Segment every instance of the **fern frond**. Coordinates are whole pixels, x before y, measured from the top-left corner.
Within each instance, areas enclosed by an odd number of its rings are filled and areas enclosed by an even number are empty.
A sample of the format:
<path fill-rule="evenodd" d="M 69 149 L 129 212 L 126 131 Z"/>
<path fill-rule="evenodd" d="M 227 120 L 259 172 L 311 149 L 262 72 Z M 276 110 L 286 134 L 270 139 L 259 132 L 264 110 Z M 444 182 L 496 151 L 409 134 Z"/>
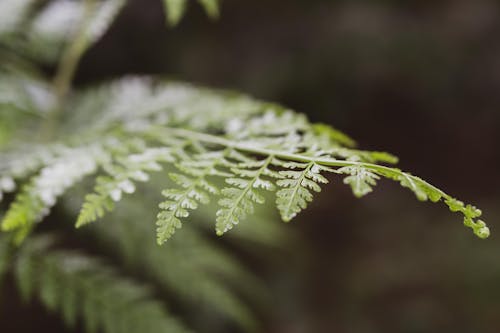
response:
<path fill-rule="evenodd" d="M 447 194 L 417 177 L 393 167 L 385 166 L 396 162 L 397 158 L 387 153 L 365 151 L 351 148 L 352 141 L 335 130 L 311 123 L 303 116 L 285 108 L 232 93 L 213 91 L 182 84 L 169 83 L 165 84 L 146 78 L 128 78 L 103 88 L 95 103 L 80 103 L 81 108 L 75 118 L 68 123 L 82 123 L 81 117 L 88 114 L 93 121 L 84 129 L 73 127 L 74 134 L 63 142 L 74 150 L 98 140 L 114 142 L 104 148 L 106 158 L 89 172 L 94 173 L 100 166 L 109 176 L 99 176 L 94 193 L 87 196 L 78 221 L 78 226 L 91 222 L 111 209 L 124 193 L 133 192 L 135 188 L 134 181 L 148 181 L 149 174 L 160 169 L 160 164 L 171 167 L 175 165 L 179 172 L 169 172 L 177 186 L 164 188 L 163 193 L 167 200 L 161 204 L 157 219 L 158 243 L 164 243 L 181 225 L 181 220 L 210 198 L 220 196 L 218 203 L 220 207 L 216 214 L 216 231 L 220 236 L 253 212 L 255 203 L 264 203 L 264 193 L 278 188 L 276 204 L 284 221 L 289 221 L 311 202 L 313 192 L 319 192 L 320 186 L 327 183 L 325 172 L 346 175 L 344 182 L 350 186 L 357 197 L 368 195 L 381 177 L 394 180 L 415 193 L 419 200 L 443 201 L 453 211 L 462 212 L 466 226 L 471 227 L 477 236 L 486 238 L 490 231 L 479 217 L 481 212 L 470 205 L 461 204 Z M 83 93 L 76 100 L 94 99 L 96 91 Z M 40 188 L 35 191 L 35 208 L 39 206 L 36 201 L 41 199 Z M 12 230 L 18 222 L 9 221 L 4 229 Z M 102 110 L 100 118 L 92 113 L 95 108 Z M 7 213 L 8 220 L 12 220 L 13 210 Z M 32 200 L 25 196 L 25 206 Z M 138 142 L 131 148 L 131 140 Z M 8 171 L 3 177 L 11 177 Z"/>
<path fill-rule="evenodd" d="M 90 333 L 100 331 L 111 333 L 116 332 L 189 332 L 184 326 L 167 312 L 161 303 L 153 299 L 151 290 L 130 280 L 123 278 L 110 267 L 95 259 L 74 251 L 56 250 L 50 248 L 55 241 L 52 237 L 39 236 L 32 239 L 20 249 L 15 265 L 16 278 L 20 289 L 27 301 L 37 295 L 43 305 L 53 312 L 60 312 L 68 326 L 73 327 L 79 318 L 83 319 L 86 331 Z"/>

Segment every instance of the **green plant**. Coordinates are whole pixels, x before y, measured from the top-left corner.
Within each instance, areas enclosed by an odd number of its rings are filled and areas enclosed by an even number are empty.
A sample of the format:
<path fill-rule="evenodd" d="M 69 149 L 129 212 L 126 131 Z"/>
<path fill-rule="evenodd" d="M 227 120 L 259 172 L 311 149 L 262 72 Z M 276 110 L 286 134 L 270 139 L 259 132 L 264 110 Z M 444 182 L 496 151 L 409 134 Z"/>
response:
<path fill-rule="evenodd" d="M 465 225 L 481 238 L 489 237 L 489 229 L 480 218 L 481 211 L 454 198 L 418 177 L 391 166 L 398 159 L 388 153 L 357 150 L 353 140 L 328 125 L 311 123 L 302 115 L 279 105 L 261 101 L 233 92 L 213 90 L 151 77 L 127 77 L 83 89 L 71 88 L 71 81 L 81 56 L 104 32 L 124 4 L 125 0 L 47 1 L 41 4 L 31 0 L 8 0 L 1 3 L 0 38 L 0 120 L 2 153 L 0 159 L 0 193 L 16 192 L 2 219 L 0 274 L 12 267 L 22 294 L 26 299 L 35 294 L 48 309 L 61 311 L 70 327 L 81 317 L 90 333 L 99 329 L 110 332 L 169 329 L 175 333 L 186 330 L 153 297 L 152 293 L 105 263 L 78 252 L 60 249 L 53 237 L 29 235 L 58 202 L 68 212 L 75 211 L 75 197 L 87 192 L 75 222 L 78 228 L 105 217 L 91 232 L 111 256 L 119 257 L 124 266 L 145 271 L 144 275 L 134 278 L 150 280 L 160 290 L 173 292 L 182 301 L 192 304 L 201 298 L 248 330 L 255 330 L 251 312 L 238 294 L 248 289 L 261 290 L 260 282 L 219 245 L 207 239 L 200 224 L 184 223 L 193 220 L 205 222 L 213 215 L 217 235 L 223 235 L 242 221 L 241 238 L 269 246 L 277 245 L 279 232 L 266 222 L 269 214 L 257 206 L 272 201 L 262 208 L 276 206 L 283 221 L 288 222 L 304 209 L 323 185 L 340 175 L 358 198 L 368 194 L 382 177 L 391 179 L 412 191 L 420 201 L 444 202 L 451 211 L 463 213 Z M 168 21 L 174 26 L 182 17 L 188 0 L 164 0 Z M 200 1 L 210 16 L 218 16 L 217 0 Z M 40 68 L 57 64 L 53 80 L 48 79 Z M 192 211 L 215 208 L 213 214 L 191 219 Z M 156 228 L 157 244 L 169 243 L 163 248 L 149 241 L 152 228 Z M 149 193 L 160 193 L 164 196 L 156 213 L 156 197 Z M 245 287 L 225 285 L 224 280 L 244 282 Z M 260 216 L 245 227 L 243 221 L 250 216 Z M 59 240 L 71 234 L 61 226 Z M 116 319 L 127 312 L 127 324 Z M 135 192 L 140 192 L 142 197 L 124 198 Z M 126 200 L 112 215 L 115 204 Z M 74 303 L 77 297 L 83 299 L 81 304 Z M 183 232 L 171 238 L 182 226 Z"/>

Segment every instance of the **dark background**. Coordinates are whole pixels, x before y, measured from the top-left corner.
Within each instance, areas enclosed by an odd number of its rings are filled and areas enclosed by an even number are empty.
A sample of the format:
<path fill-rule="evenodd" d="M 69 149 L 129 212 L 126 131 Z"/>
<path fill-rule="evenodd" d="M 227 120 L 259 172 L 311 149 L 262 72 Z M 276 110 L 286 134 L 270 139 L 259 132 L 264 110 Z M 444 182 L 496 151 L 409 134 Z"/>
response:
<path fill-rule="evenodd" d="M 304 247 L 294 260 L 286 259 L 268 274 L 275 301 L 265 323 L 266 332 L 455 332 L 500 332 L 500 241 L 496 226 L 500 217 L 500 155 L 498 147 L 500 140 L 500 2 L 486 0 L 420 1 L 248 0 L 225 0 L 219 21 L 211 22 L 193 1 L 186 17 L 175 29 L 166 29 L 160 0 L 135 0 L 130 3 L 109 32 L 83 59 L 76 82 L 83 85 L 129 73 L 162 75 L 168 78 L 245 92 L 258 98 L 277 102 L 308 115 L 311 120 L 330 124 L 354 137 L 362 148 L 388 151 L 400 157 L 400 165 L 463 200 L 481 207 L 493 234 L 487 241 L 478 239 L 462 225 L 460 216 L 449 213 L 443 205 L 420 204 L 409 191 L 383 181 L 372 195 L 357 201 L 339 179 L 325 189 L 311 207 L 288 226 L 302 235 Z"/>

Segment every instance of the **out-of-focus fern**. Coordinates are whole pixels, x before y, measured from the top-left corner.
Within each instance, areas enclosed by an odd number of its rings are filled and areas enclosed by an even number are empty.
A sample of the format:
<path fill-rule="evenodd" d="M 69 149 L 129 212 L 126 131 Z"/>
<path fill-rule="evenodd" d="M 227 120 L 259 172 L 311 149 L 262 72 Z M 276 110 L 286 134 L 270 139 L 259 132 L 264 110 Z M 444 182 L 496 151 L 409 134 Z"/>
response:
<path fill-rule="evenodd" d="M 60 57 L 66 43 L 75 39 L 78 34 L 83 35 L 84 50 L 101 37 L 127 0 L 103 0 L 81 1 L 59 0 L 41 2 L 32 0 L 4 0 L 0 6 L 0 37 L 6 50 L 15 50 L 25 57 L 44 63 L 53 63 Z M 24 19 L 30 15 L 34 15 L 27 24 Z"/>
<path fill-rule="evenodd" d="M 69 327 L 74 327 L 81 318 L 87 332 L 164 332 L 190 332 L 180 322 L 169 314 L 161 303 L 153 298 L 150 288 L 136 283 L 129 279 L 122 278 L 115 270 L 96 259 L 74 251 L 51 249 L 54 239 L 47 236 L 38 236 L 27 241 L 17 253 L 15 264 L 15 276 L 22 296 L 27 301 L 36 296 L 50 311 L 61 312 L 65 322 Z"/>
<path fill-rule="evenodd" d="M 249 293 L 253 297 L 261 298 L 265 294 L 262 286 L 253 276 L 251 272 L 244 268 L 234 257 L 212 242 L 203 237 L 194 225 L 185 228 L 184 232 L 163 248 L 151 242 L 141 241 L 154 235 L 154 227 L 150 224 L 136 222 L 154 217 L 154 212 L 144 212 L 142 203 L 126 197 L 124 209 L 119 209 L 106 217 L 107 223 L 98 224 L 91 230 L 104 246 L 112 246 L 113 252 L 121 258 L 127 266 L 137 271 L 143 271 L 163 289 L 177 294 L 181 302 L 191 308 L 196 307 L 200 304 L 207 304 L 213 309 L 237 323 L 248 330 L 253 331 L 256 324 L 255 318 L 243 300 L 233 291 L 234 287 L 238 287 L 240 293 Z"/>

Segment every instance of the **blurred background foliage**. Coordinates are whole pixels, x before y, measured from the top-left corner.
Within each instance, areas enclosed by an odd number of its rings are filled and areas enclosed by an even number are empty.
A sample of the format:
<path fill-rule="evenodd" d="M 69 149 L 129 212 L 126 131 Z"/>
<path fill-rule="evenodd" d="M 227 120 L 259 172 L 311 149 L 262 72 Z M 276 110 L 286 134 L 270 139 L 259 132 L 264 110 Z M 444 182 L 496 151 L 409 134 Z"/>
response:
<path fill-rule="evenodd" d="M 483 242 L 464 231 L 458 216 L 450 216 L 443 208 L 417 203 L 411 194 L 387 182 L 365 199 L 357 201 L 344 186 L 328 186 L 310 208 L 284 229 L 292 234 L 293 241 L 274 249 L 249 243 L 247 250 L 235 250 L 237 255 L 262 281 L 269 293 L 267 301 L 253 303 L 263 323 L 262 332 L 385 332 L 500 332 L 500 241 L 495 227 L 500 217 L 500 148 L 500 93 L 500 2 L 491 0 L 417 1 L 375 0 L 371 1 L 299 0 L 223 1 L 220 20 L 210 23 L 200 8 L 192 5 L 187 16 L 175 29 L 166 30 L 160 1 L 154 0 L 131 0 L 103 39 L 86 54 L 76 76 L 76 84 L 82 86 L 127 73 L 150 73 L 215 87 L 228 88 L 280 103 L 307 114 L 311 120 L 332 124 L 355 138 L 363 149 L 385 149 L 399 156 L 402 169 L 410 169 L 430 182 L 483 208 L 485 220 L 491 225 L 492 236 Z M 2 318 L 11 318 L 1 329 L 6 332 L 30 332 L 41 328 L 64 332 L 58 321 L 35 305 L 28 307 L 10 303 L 0 311 Z M 219 323 L 218 332 L 233 332 L 236 328 Z M 231 236 L 220 240 L 231 249 Z M 10 301 L 15 292 L 9 289 L 4 291 Z"/>

